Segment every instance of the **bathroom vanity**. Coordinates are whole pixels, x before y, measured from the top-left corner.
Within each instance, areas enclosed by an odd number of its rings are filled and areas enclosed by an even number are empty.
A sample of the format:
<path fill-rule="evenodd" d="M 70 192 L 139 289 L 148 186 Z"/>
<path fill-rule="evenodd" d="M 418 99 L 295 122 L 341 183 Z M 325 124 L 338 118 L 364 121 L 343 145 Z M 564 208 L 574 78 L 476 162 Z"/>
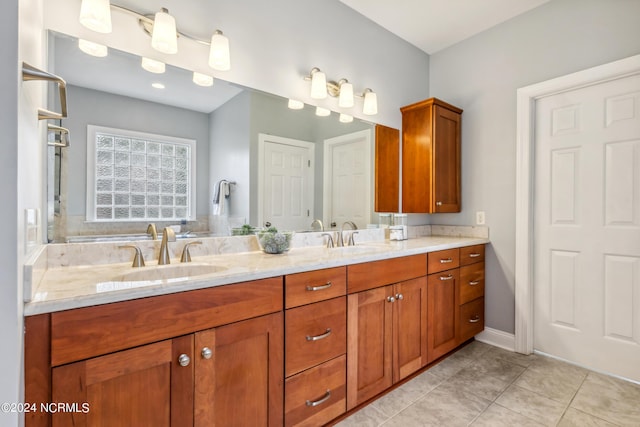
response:
<path fill-rule="evenodd" d="M 484 319 L 484 238 L 446 237 L 431 236 L 398 242 L 374 242 L 343 248 L 308 247 L 291 249 L 287 254 L 273 256 L 256 251 L 195 257 L 192 270 L 181 264 L 132 268 L 121 263 L 98 266 L 60 266 L 33 274 L 35 299 L 25 305 L 25 402 L 63 402 L 68 409 L 51 414 L 38 411 L 26 414 L 26 427 L 84 425 L 255 426 L 258 419 L 268 426 L 322 425 L 363 404 L 414 373 L 420 371 L 482 331 Z M 165 267 L 166 271 L 198 272 L 191 277 L 152 276 Z M 148 268 L 149 282 L 130 274 Z M 206 265 L 225 266 L 210 270 L 194 267 Z"/>

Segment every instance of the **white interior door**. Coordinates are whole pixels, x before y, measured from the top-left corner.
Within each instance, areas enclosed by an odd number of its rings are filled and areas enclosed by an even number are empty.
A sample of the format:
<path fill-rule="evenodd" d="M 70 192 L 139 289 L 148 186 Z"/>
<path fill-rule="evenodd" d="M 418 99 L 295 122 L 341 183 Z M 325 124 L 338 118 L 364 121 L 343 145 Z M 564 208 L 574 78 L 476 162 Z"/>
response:
<path fill-rule="evenodd" d="M 261 208 L 258 213 L 259 226 L 269 223 L 280 230 L 307 230 L 312 222 L 311 215 L 313 211 L 313 163 L 314 143 L 262 134 L 259 140 L 260 162 L 258 203 Z"/>
<path fill-rule="evenodd" d="M 636 75 L 578 89 L 539 99 L 536 103 L 534 209 L 534 250 L 533 273 L 534 299 L 534 349 L 598 370 L 640 381 L 640 76 Z"/>
<path fill-rule="evenodd" d="M 325 172 L 324 186 L 325 190 L 324 203 L 324 217 L 325 224 L 335 224 L 339 228 L 345 221 L 352 221 L 360 228 L 365 228 L 371 217 L 371 133 L 369 129 L 325 140 L 324 160 Z"/>

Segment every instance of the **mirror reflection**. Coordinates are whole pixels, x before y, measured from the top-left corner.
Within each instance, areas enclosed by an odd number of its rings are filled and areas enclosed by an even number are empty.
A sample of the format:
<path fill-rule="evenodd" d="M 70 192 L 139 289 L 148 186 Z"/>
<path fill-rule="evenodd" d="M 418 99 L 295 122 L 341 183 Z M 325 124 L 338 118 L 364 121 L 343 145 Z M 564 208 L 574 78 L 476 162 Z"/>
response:
<path fill-rule="evenodd" d="M 180 226 L 180 232 L 229 235 L 232 227 L 247 223 L 258 227 L 270 224 L 281 229 L 301 231 L 311 230 L 314 220 L 320 220 L 326 229 L 350 220 L 362 227 L 371 222 L 373 182 L 373 124 L 356 119 L 345 124 L 335 112 L 327 117 L 317 117 L 315 108 L 307 105 L 298 110 L 289 109 L 287 99 L 215 79 L 213 85 L 206 87 L 194 84 L 192 72 L 167 65 L 163 74 L 142 69 L 142 58 L 109 48 L 106 57 L 90 56 L 79 49 L 77 39 L 63 34 L 49 32 L 49 70 L 67 80 L 69 117 L 60 124 L 70 130 L 69 148 L 49 147 L 48 196 L 49 200 L 48 237 L 50 242 L 64 242 L 75 236 L 126 234 L 139 234 L 142 239 L 148 223 Z M 97 143 L 88 132 L 89 127 L 117 129 L 149 136 L 148 146 L 136 140 L 125 146 L 132 151 L 125 155 L 121 148 L 114 148 L 112 170 L 103 168 L 115 194 L 87 202 L 87 194 L 95 194 L 96 177 L 102 161 L 87 157 L 87 146 Z M 175 138 L 195 141 L 193 164 L 194 174 L 187 184 L 195 186 L 191 197 L 182 198 L 178 148 L 172 151 L 171 169 L 163 169 L 165 160 L 144 148 L 145 157 L 134 147 L 154 147 L 154 141 Z M 110 205 L 115 217 L 107 221 L 88 214 L 96 203 Z M 192 215 L 184 214 L 183 203 L 189 203 Z M 50 90 L 50 105 L 56 105 L 55 93 Z M 120 217 L 114 213 L 128 210 L 128 215 Z"/>

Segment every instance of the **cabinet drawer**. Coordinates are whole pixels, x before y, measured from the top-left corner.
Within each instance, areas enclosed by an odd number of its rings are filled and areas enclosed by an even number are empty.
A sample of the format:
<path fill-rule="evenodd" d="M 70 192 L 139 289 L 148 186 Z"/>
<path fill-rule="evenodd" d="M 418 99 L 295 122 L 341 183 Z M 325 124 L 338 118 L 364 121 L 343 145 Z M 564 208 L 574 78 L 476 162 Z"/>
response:
<path fill-rule="evenodd" d="M 346 355 L 334 359 L 287 379 L 285 383 L 285 426 L 320 426 L 346 412 Z"/>
<path fill-rule="evenodd" d="M 460 306 L 460 340 L 463 342 L 473 337 L 484 329 L 484 298 L 479 298 Z"/>
<path fill-rule="evenodd" d="M 394 258 L 371 262 L 351 265 L 347 266 L 348 278 L 348 289 L 349 293 L 359 292 L 423 276 L 427 275 L 426 258 L 426 254 L 420 254 L 398 258 Z"/>
<path fill-rule="evenodd" d="M 460 284 L 459 303 L 464 304 L 477 298 L 484 296 L 485 280 L 484 263 L 482 262 L 460 267 Z"/>
<path fill-rule="evenodd" d="M 485 258 L 485 244 L 480 244 L 482 245 L 477 245 L 464 247 L 460 248 L 460 265 L 467 265 L 479 262 L 484 262 Z"/>
<path fill-rule="evenodd" d="M 332 268 L 287 275 L 285 277 L 285 308 L 290 308 L 302 305 L 342 296 L 346 294 L 346 267 Z"/>
<path fill-rule="evenodd" d="M 428 274 L 434 273 L 451 269 L 458 268 L 460 264 L 460 252 L 458 248 L 453 249 L 445 250 L 428 253 Z"/>
<path fill-rule="evenodd" d="M 287 310 L 285 314 L 285 376 L 289 376 L 343 354 L 346 352 L 346 296 Z"/>

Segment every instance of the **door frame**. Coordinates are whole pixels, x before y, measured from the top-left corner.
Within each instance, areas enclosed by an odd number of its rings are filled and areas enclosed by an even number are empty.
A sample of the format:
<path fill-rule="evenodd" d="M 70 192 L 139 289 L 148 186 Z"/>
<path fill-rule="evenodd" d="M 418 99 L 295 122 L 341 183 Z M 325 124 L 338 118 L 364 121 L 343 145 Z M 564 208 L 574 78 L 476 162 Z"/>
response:
<path fill-rule="evenodd" d="M 517 136 L 516 159 L 516 223 L 515 296 L 515 352 L 530 354 L 534 349 L 533 319 L 534 313 L 534 302 L 533 293 L 534 289 L 533 276 L 534 236 L 533 223 L 535 168 L 534 162 L 535 134 L 535 111 L 536 101 L 541 98 L 629 76 L 640 74 L 640 54 L 630 57 L 517 89 Z"/>
<path fill-rule="evenodd" d="M 366 198 L 367 202 L 367 216 L 371 221 L 372 205 L 371 207 L 372 193 L 372 184 L 373 180 L 372 173 L 372 142 L 373 138 L 372 133 L 372 129 L 353 132 L 330 138 L 324 140 L 323 151 L 323 222 L 327 228 L 330 228 L 329 224 L 331 219 L 331 211 L 330 207 L 332 200 L 331 169 L 332 171 L 332 152 L 333 146 L 347 142 L 357 138 L 362 137 L 367 141 L 366 146 L 365 159 L 368 178 L 368 189 Z"/>
<path fill-rule="evenodd" d="M 314 183 L 315 173 L 315 145 L 313 142 L 277 136 L 264 133 L 259 133 L 258 143 L 257 188 L 257 221 L 258 227 L 261 227 L 264 221 L 264 189 L 262 185 L 264 172 L 265 146 L 266 142 L 273 142 L 296 147 L 305 148 L 309 154 L 310 166 L 309 181 L 306 186 L 311 190 L 310 203 L 310 211 L 313 213 L 315 201 L 315 187 Z"/>

